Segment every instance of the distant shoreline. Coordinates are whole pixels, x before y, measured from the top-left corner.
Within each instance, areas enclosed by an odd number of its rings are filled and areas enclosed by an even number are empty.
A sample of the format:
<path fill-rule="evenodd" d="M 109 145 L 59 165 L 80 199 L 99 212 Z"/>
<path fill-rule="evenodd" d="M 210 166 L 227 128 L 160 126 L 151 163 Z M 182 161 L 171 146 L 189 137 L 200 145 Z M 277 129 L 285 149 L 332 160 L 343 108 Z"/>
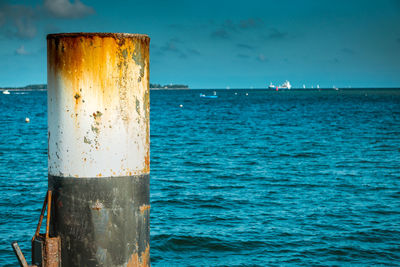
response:
<path fill-rule="evenodd" d="M 7 91 L 5 90 L 12 91 L 47 91 L 47 88 L 39 88 L 35 89 L 21 88 L 9 88 L 3 87 L 5 88 L 0 88 L 1 91 Z"/>
<path fill-rule="evenodd" d="M 341 91 L 345 90 L 349 91 L 354 90 L 373 90 L 377 89 L 384 90 L 400 90 L 400 87 L 353 87 L 351 88 L 338 88 L 337 90 L 332 88 L 302 88 L 282 89 L 278 91 L 328 91 L 332 90 Z M 238 90 L 260 90 L 275 91 L 275 89 L 263 88 L 232 88 L 228 89 L 224 88 L 199 88 L 179 87 L 173 88 L 175 87 L 150 87 L 149 90 L 189 90 L 193 91 L 200 90 L 231 90 L 229 91 Z M 11 92 L 26 91 L 47 91 L 47 84 L 42 87 L 36 87 L 31 86 L 19 87 L 0 87 L 0 93 L 7 90 Z"/>
<path fill-rule="evenodd" d="M 0 91 L 6 91 L 4 90 L 13 91 L 46 91 L 47 89 L 47 84 L 36 84 L 34 85 L 29 85 L 22 87 L 0 87 Z M 150 83 L 150 89 L 153 90 L 186 90 L 190 89 L 189 86 L 181 84 L 171 84 L 167 85 L 153 84 Z"/>
<path fill-rule="evenodd" d="M 16 91 L 42 91 L 47 90 L 47 84 L 36 84 L 34 85 L 29 85 L 22 87 L 0 87 L 0 90 L 5 91 L 3 90 Z"/>
<path fill-rule="evenodd" d="M 24 91 L 47 91 L 47 88 L 27 89 L 29 88 L 10 88 L 2 87 L 4 88 L 0 88 L 0 91 L 6 91 L 6 90 L 11 92 Z M 190 88 L 148 88 L 151 90 L 190 90 Z"/>

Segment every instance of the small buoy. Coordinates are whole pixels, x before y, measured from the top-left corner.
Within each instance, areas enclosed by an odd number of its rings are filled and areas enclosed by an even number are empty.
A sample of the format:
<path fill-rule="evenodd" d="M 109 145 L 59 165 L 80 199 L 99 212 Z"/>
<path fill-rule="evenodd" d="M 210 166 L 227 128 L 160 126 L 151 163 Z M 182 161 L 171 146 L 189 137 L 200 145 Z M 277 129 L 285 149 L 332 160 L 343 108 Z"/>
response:
<path fill-rule="evenodd" d="M 27 123 L 31 122 L 30 121 L 30 120 L 27 116 L 25 119 L 26 124 Z"/>
<path fill-rule="evenodd" d="M 246 96 L 248 96 L 248 93 L 246 93 Z"/>
<path fill-rule="evenodd" d="M 237 95 L 237 93 L 234 94 Z"/>
<path fill-rule="evenodd" d="M 181 103 L 180 105 L 181 109 L 183 106 Z"/>

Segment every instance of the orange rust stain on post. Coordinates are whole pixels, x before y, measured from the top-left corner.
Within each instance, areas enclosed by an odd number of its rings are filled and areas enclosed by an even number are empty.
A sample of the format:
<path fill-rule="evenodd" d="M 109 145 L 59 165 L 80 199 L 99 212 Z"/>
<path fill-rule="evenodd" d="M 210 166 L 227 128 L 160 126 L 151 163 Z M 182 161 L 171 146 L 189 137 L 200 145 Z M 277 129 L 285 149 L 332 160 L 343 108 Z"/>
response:
<path fill-rule="evenodd" d="M 145 68 L 148 77 L 149 65 L 149 38 L 145 36 L 128 35 L 128 37 L 110 34 L 82 34 L 78 35 L 74 34 L 57 34 L 48 39 L 48 62 L 52 72 L 57 73 L 65 84 L 68 85 L 64 87 L 73 91 L 72 94 L 75 98 L 77 106 L 81 97 L 82 85 L 81 83 L 85 81 L 93 81 L 96 89 L 102 88 L 102 95 L 98 95 L 105 105 L 114 99 L 116 95 L 120 95 L 120 101 L 124 102 L 129 95 L 126 89 L 126 85 L 132 83 L 130 74 L 136 72 L 130 62 L 133 59 L 140 70 L 137 74 L 140 77 L 144 76 Z M 129 121 L 130 117 L 129 112 L 120 111 L 123 118 Z M 118 76 L 118 85 L 115 84 L 115 76 Z M 134 84 L 141 84 L 140 80 Z M 129 43 L 126 38 L 131 39 Z M 85 91 L 90 88 L 84 88 Z M 144 102 L 148 102 L 147 98 Z"/>
<path fill-rule="evenodd" d="M 138 253 L 133 253 L 130 258 L 127 264 L 127 267 L 146 267 L 151 265 L 149 265 L 150 261 L 150 248 L 148 244 L 144 252 L 143 251 L 139 257 Z"/>
<path fill-rule="evenodd" d="M 103 38 L 99 36 L 78 37 L 74 36 L 68 37 L 60 36 L 60 38 L 48 40 L 50 49 L 51 57 L 48 57 L 49 65 L 53 67 L 52 71 L 58 73 L 61 77 L 63 82 L 68 84 L 65 88 L 71 89 L 74 96 L 80 95 L 80 79 L 94 81 L 98 88 L 103 88 L 108 90 L 109 95 L 116 93 L 116 89 L 112 82 L 109 75 L 114 72 L 113 69 L 117 64 L 115 54 L 117 54 L 119 49 L 118 45 L 112 37 Z M 103 100 L 108 101 L 113 98 L 104 97 Z M 92 47 L 101 47 L 103 49 L 97 49 Z M 105 61 L 108 66 L 103 66 Z M 93 43 L 93 46 L 88 44 Z M 85 88 L 87 91 L 89 88 Z"/>
<path fill-rule="evenodd" d="M 145 205 L 140 206 L 140 208 L 139 208 L 141 213 L 143 213 L 147 210 L 149 210 L 151 206 L 149 205 L 143 204 Z"/>
<path fill-rule="evenodd" d="M 66 108 L 70 110 L 73 123 L 73 136 L 79 137 L 84 129 L 88 128 L 91 132 L 88 136 L 93 142 L 94 148 L 102 153 L 104 147 L 105 137 L 112 135 L 112 128 L 117 128 L 125 134 L 123 140 L 138 140 L 143 157 L 138 160 L 134 168 L 126 168 L 130 171 L 141 173 L 150 173 L 150 138 L 149 119 L 150 115 L 149 98 L 149 48 L 150 38 L 145 35 L 126 34 L 82 33 L 72 33 L 70 34 L 50 34 L 47 39 L 48 47 L 48 74 L 54 95 L 66 101 Z M 109 173 L 102 171 L 104 176 L 114 175 L 114 171 Z M 89 123 L 89 115 L 93 116 Z M 122 175 L 122 170 L 116 175 Z M 137 127 L 131 127 L 137 123 Z M 89 163 L 85 163 L 85 169 Z M 97 174 L 93 172 L 92 177 Z"/>
<path fill-rule="evenodd" d="M 150 154 L 149 150 L 148 150 L 145 157 L 145 167 L 143 171 L 145 172 L 143 173 L 149 173 L 150 169 Z"/>

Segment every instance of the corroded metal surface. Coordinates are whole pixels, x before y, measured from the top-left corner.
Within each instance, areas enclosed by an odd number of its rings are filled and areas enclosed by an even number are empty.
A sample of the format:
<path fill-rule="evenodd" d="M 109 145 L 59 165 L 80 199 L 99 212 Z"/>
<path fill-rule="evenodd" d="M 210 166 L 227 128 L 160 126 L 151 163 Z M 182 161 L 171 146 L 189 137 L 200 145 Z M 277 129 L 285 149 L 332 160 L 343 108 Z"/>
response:
<path fill-rule="evenodd" d="M 28 267 L 28 264 L 19 246 L 17 242 L 13 241 L 15 242 L 12 242 L 12 247 L 16 255 L 19 262 L 20 266 L 24 267 Z"/>
<path fill-rule="evenodd" d="M 45 240 L 44 244 L 43 259 L 42 267 L 58 267 L 62 266 L 61 263 L 61 242 L 60 237 L 53 237 L 51 238 L 47 237 L 43 239 Z"/>
<path fill-rule="evenodd" d="M 49 176 L 49 186 L 54 192 L 54 199 L 55 211 L 53 219 L 56 223 L 53 230 L 61 237 L 61 253 L 63 266 L 150 266 L 149 243 L 149 174 L 130 177 L 94 178 L 80 178 L 82 179 Z"/>
<path fill-rule="evenodd" d="M 63 266 L 150 266 L 149 235 L 149 173 L 150 169 L 149 156 L 150 151 L 149 128 L 149 39 L 146 35 L 103 33 L 69 33 L 48 35 L 48 146 L 49 188 L 54 191 L 51 233 L 61 237 L 61 257 Z"/>
<path fill-rule="evenodd" d="M 146 35 L 130 34 L 98 33 L 68 33 L 51 35 L 47 36 L 48 52 L 48 143 L 49 147 L 48 160 L 49 174 L 64 177 L 101 177 L 128 176 L 149 173 L 149 39 Z"/>

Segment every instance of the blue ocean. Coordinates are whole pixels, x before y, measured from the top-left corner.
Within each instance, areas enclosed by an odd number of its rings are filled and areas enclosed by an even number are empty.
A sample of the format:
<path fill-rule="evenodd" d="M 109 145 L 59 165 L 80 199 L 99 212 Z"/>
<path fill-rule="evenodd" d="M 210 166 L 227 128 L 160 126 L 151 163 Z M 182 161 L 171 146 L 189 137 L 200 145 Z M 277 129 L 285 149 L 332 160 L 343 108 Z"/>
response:
<path fill-rule="evenodd" d="M 151 265 L 156 266 L 255 266 L 278 265 L 400 265 L 400 89 L 297 90 L 277 91 L 243 89 L 239 90 L 216 90 L 218 99 L 199 98 L 200 93 L 211 96 L 214 90 L 151 90 Z M 20 91 L 0 96 L 0 266 L 18 266 L 17 260 L 11 248 L 11 241 L 17 241 L 30 262 L 30 241 L 34 233 L 47 187 L 47 95 L 45 91 Z M 25 122 L 26 117 L 30 117 L 30 123 Z"/>

